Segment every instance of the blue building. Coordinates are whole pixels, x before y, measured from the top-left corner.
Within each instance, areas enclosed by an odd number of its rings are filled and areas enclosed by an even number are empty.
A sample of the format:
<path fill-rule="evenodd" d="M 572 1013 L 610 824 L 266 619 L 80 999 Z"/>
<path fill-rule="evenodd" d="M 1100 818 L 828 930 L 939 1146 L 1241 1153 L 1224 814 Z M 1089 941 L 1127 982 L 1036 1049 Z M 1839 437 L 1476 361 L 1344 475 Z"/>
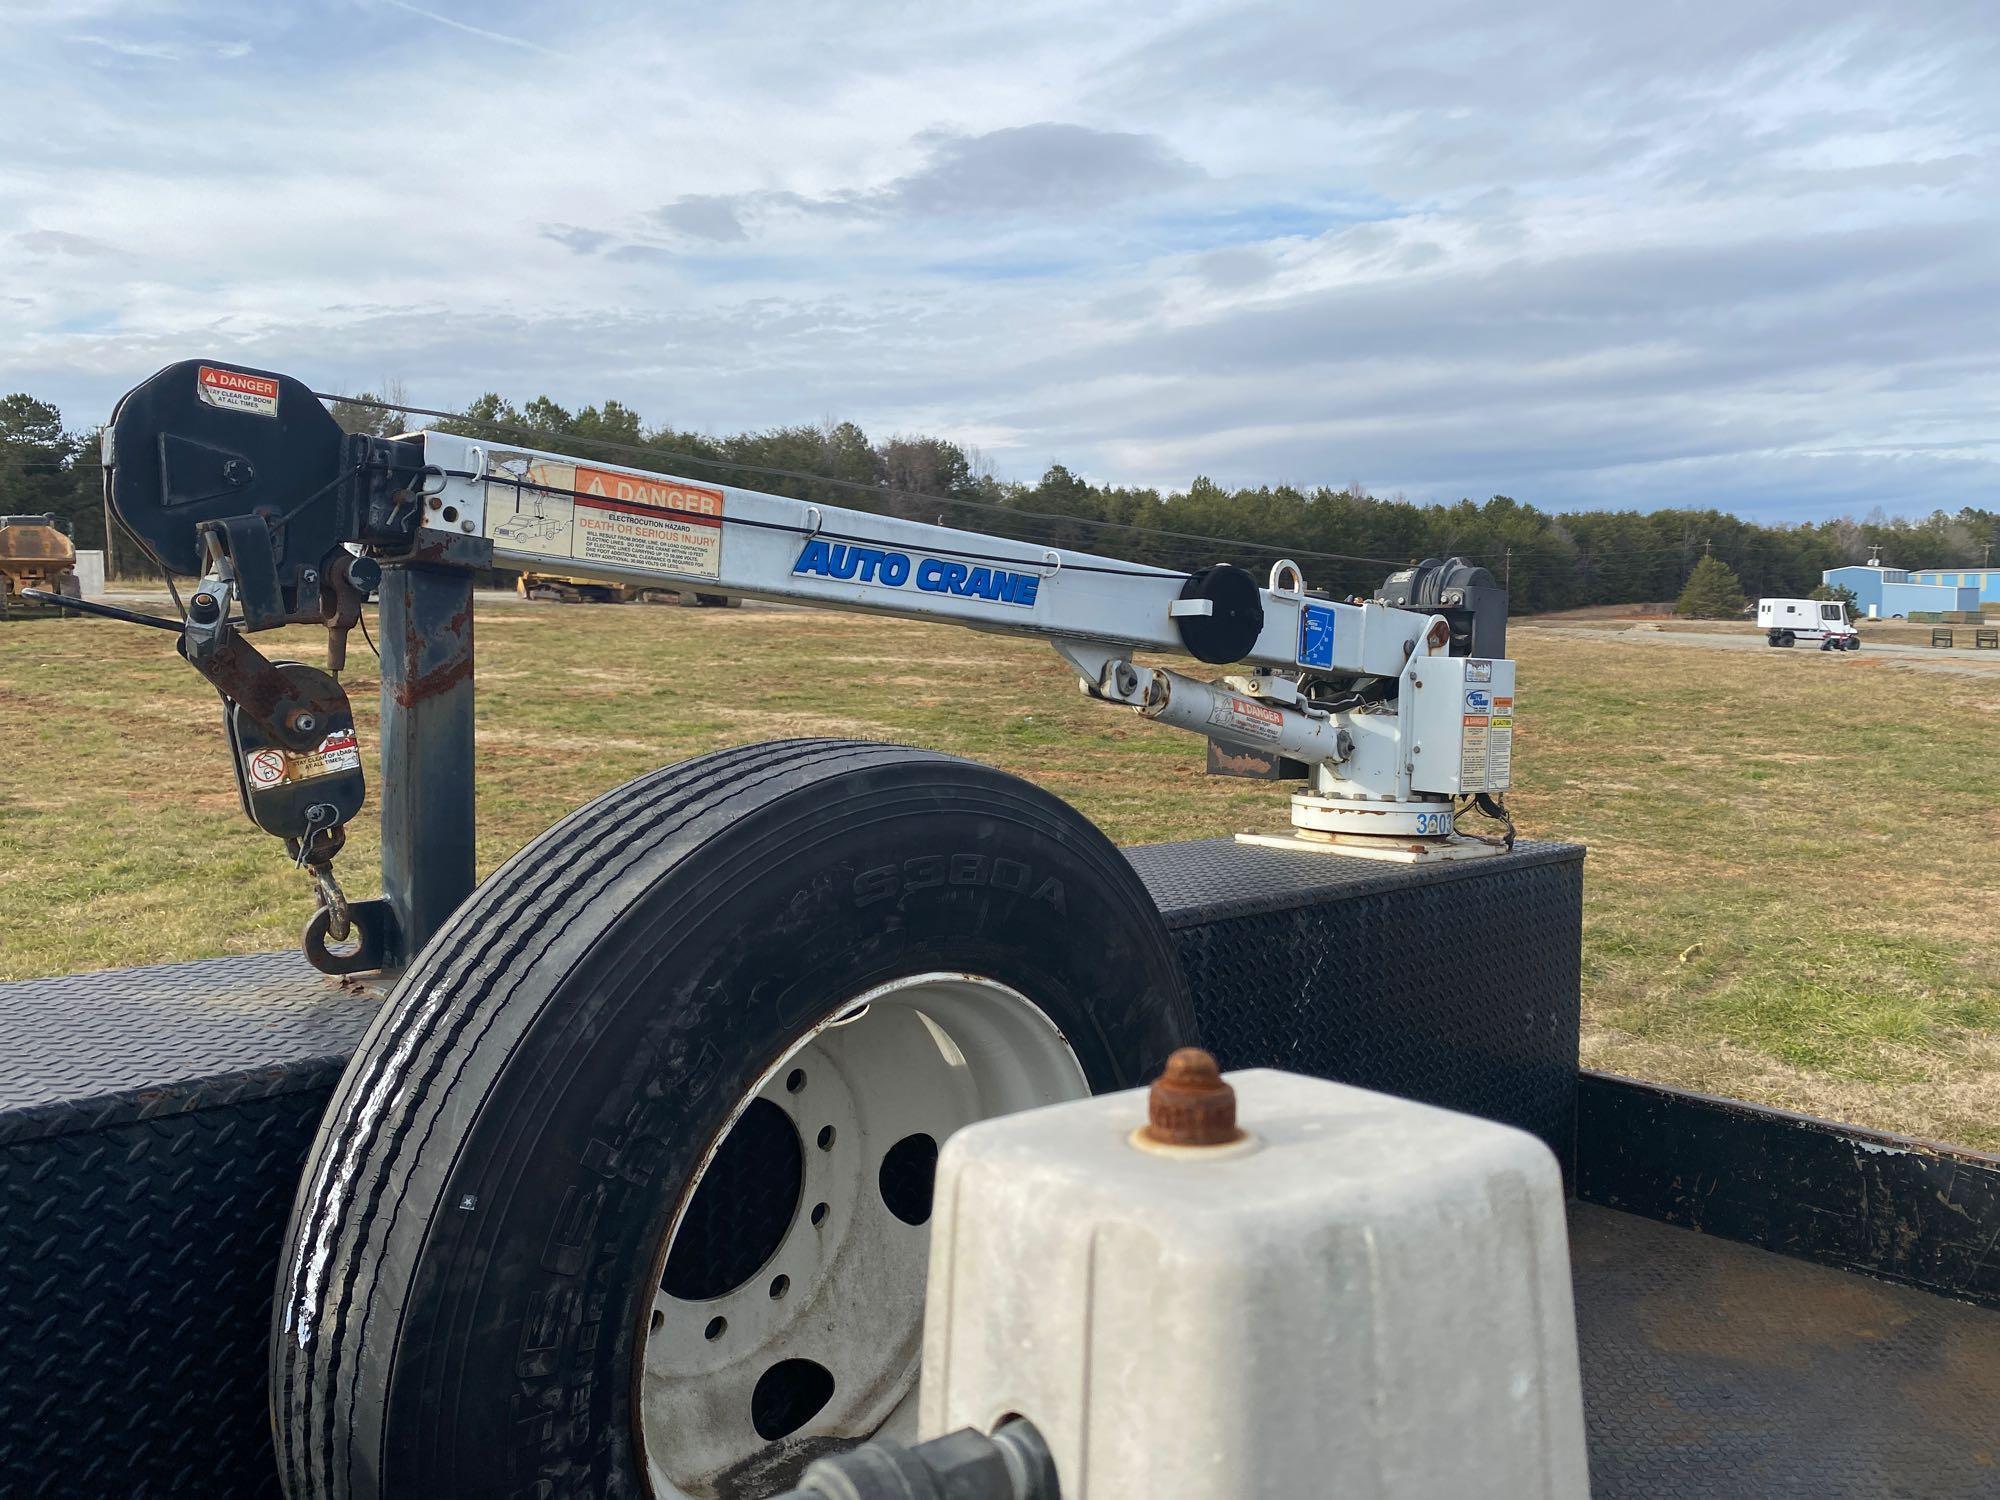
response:
<path fill-rule="evenodd" d="M 1941 581 L 1923 581 L 1906 570 L 1885 567 L 1872 560 L 1869 564 L 1849 565 L 1823 571 L 1824 584 L 1845 587 L 1855 595 L 1857 612 L 1868 618 L 1903 618 L 1917 612 L 1978 611 L 1981 588 L 1946 584 Z M 1955 577 L 1959 570 L 1944 570 Z M 1935 571 L 1927 576 L 1937 579 Z"/>
<path fill-rule="evenodd" d="M 1917 583 L 1976 588 L 1981 603 L 2000 603 L 2000 568 L 1947 568 L 1916 570 L 1910 574 L 1911 581 Z"/>

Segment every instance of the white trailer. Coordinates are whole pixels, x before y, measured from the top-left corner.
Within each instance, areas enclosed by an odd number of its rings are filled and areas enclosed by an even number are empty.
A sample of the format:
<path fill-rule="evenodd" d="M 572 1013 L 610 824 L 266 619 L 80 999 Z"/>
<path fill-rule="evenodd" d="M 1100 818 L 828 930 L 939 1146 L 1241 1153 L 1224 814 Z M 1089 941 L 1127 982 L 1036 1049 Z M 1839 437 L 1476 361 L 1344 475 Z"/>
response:
<path fill-rule="evenodd" d="M 1757 622 L 1772 647 L 1792 647 L 1801 642 L 1816 644 L 1823 650 L 1859 650 L 1860 638 L 1842 602 L 1795 598 L 1763 598 L 1758 601 Z"/>

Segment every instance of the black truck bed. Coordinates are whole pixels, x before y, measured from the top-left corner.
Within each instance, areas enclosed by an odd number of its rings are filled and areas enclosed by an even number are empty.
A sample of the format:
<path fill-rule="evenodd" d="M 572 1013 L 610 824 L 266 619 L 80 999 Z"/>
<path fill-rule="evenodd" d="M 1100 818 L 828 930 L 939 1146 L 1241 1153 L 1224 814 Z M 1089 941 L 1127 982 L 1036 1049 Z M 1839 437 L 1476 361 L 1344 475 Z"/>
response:
<path fill-rule="evenodd" d="M 1447 870 L 1413 870 L 1205 843 L 1129 851 L 1168 918 L 1205 1032 L 1227 1066 L 1289 1066 L 1509 1120 L 1548 1139 L 1584 1200 L 1572 1205 L 1572 1255 L 1594 1489 L 1600 1500 L 1647 1497 L 2000 1497 L 2000 1162 L 1577 1071 L 1575 1043 L 1581 850 L 1545 845 Z M 331 1088 L 379 1003 L 370 987 L 327 981 L 295 955 L 274 954 L 0 985 L 0 1496 L 276 1495 L 264 1394 L 266 1325 L 280 1238 L 301 1163 Z M 1467 977 L 1440 929 L 1510 961 Z"/>
<path fill-rule="evenodd" d="M 1593 1205 L 1572 1205 L 1571 1248 L 1594 1493 L 1600 1497 L 1872 1497 L 2000 1497 L 2000 1312 Z"/>

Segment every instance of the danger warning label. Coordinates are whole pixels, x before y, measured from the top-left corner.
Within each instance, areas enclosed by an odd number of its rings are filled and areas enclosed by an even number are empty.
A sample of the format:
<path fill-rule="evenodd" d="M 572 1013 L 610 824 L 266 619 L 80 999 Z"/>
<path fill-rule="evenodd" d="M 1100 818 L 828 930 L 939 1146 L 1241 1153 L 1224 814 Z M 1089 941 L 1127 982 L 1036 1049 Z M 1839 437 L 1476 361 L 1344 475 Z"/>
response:
<path fill-rule="evenodd" d="M 1231 694 L 1217 694 L 1208 715 L 1208 722 L 1224 733 L 1251 740 L 1272 741 L 1279 737 L 1283 723 L 1282 716 L 1276 709 Z"/>
<path fill-rule="evenodd" d="M 216 367 L 202 366 L 198 370 L 198 393 L 202 402 L 221 409 L 276 418 L 278 414 L 279 382 L 274 379 Z"/>
<path fill-rule="evenodd" d="M 488 466 L 487 531 L 507 551 L 708 579 L 720 577 L 725 500 L 722 490 L 670 478 L 603 469 L 527 454 L 497 455 Z"/>
<path fill-rule="evenodd" d="M 724 502 L 723 492 L 678 481 L 591 469 L 576 466 L 574 558 L 714 579 L 719 576 Z"/>

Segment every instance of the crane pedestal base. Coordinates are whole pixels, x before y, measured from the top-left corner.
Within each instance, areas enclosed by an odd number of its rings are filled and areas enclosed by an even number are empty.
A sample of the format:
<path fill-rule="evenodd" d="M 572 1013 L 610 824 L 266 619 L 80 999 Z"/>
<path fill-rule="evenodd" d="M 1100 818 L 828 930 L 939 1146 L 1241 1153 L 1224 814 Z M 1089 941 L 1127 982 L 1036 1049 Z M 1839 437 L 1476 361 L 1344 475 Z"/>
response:
<path fill-rule="evenodd" d="M 1329 854 L 1407 864 L 1420 864 L 1491 857 L 1506 852 L 1503 846 L 1459 835 L 1436 838 L 1401 837 L 1323 832 L 1297 829 L 1282 833 L 1241 832 L 1234 836 L 1238 844 L 1297 852 Z"/>

